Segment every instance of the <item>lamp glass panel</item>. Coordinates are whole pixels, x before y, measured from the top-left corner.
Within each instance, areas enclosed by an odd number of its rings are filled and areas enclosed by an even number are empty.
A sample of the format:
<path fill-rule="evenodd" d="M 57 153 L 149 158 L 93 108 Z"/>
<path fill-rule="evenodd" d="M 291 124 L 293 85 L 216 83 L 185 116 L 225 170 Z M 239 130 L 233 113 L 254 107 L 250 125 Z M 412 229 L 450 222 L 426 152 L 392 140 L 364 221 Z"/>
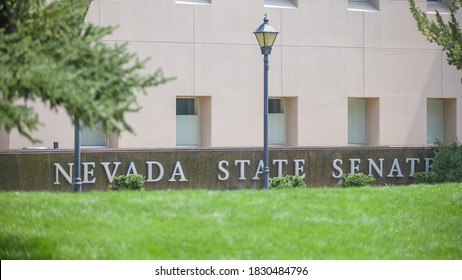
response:
<path fill-rule="evenodd" d="M 272 47 L 272 45 L 273 45 L 278 33 L 272 32 L 267 32 L 269 33 L 265 33 L 265 46 L 268 47 Z"/>
<path fill-rule="evenodd" d="M 261 33 L 255 33 L 255 35 L 260 46 L 261 47 L 263 47 L 265 43 L 264 33 L 260 32 Z"/>

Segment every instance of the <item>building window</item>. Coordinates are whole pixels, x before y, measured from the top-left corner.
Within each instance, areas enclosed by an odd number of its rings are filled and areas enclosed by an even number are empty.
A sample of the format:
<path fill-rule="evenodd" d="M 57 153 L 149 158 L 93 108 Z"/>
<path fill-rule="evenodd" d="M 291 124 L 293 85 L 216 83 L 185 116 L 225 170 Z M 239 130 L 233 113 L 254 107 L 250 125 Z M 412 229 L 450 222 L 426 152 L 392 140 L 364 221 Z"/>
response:
<path fill-rule="evenodd" d="M 286 121 L 285 114 L 285 104 L 284 99 L 269 99 L 268 110 L 268 143 L 271 145 L 285 145 L 286 132 L 285 125 Z"/>
<path fill-rule="evenodd" d="M 176 0 L 175 3 L 178 4 L 188 4 L 205 5 L 211 5 L 211 0 Z"/>
<path fill-rule="evenodd" d="M 380 145 L 380 141 L 379 136 L 380 132 L 379 109 L 379 98 L 348 98 L 348 144 L 357 145 Z"/>
<path fill-rule="evenodd" d="M 370 12 L 376 12 L 379 10 L 379 6 L 380 2 L 379 0 L 348 0 L 348 10 L 351 11 Z"/>
<path fill-rule="evenodd" d="M 200 129 L 199 122 L 199 98 L 176 98 L 176 146 L 198 146 L 200 134 L 199 129 Z"/>
<path fill-rule="evenodd" d="M 362 98 L 349 98 L 348 103 L 348 144 L 367 144 L 366 131 L 366 100 Z"/>
<path fill-rule="evenodd" d="M 436 140 L 443 141 L 444 114 L 443 113 L 443 100 L 435 99 L 428 99 L 427 102 L 427 144 L 434 144 Z"/>
<path fill-rule="evenodd" d="M 107 136 L 103 129 L 101 125 L 97 126 L 96 128 L 92 130 L 92 129 L 82 124 L 81 129 L 81 146 L 89 148 L 94 147 L 107 147 Z"/>
<path fill-rule="evenodd" d="M 264 2 L 264 6 L 268 8 L 297 8 L 298 6 L 298 0 L 265 0 Z"/>
<path fill-rule="evenodd" d="M 437 11 L 442 14 L 449 14 L 450 12 L 450 11 L 447 4 L 451 4 L 449 3 L 445 3 L 449 1 L 443 0 L 427 0 L 427 13 L 433 14 L 437 13 L 435 12 Z"/>
<path fill-rule="evenodd" d="M 457 133 L 456 132 L 456 99 L 427 99 L 427 144 L 432 145 L 438 140 L 444 143 L 448 143 L 452 141 L 456 138 Z"/>
<path fill-rule="evenodd" d="M 195 98 L 177 98 L 176 103 L 176 115 L 197 115 L 198 108 L 197 107 L 198 103 Z"/>

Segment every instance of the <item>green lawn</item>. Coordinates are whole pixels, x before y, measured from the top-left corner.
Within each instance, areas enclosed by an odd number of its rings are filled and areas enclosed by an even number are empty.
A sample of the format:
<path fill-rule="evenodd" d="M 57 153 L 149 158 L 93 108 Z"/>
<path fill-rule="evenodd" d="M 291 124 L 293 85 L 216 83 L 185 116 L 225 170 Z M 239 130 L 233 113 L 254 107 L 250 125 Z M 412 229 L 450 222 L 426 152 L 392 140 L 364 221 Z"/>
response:
<path fill-rule="evenodd" d="M 0 193 L 0 259 L 9 259 L 322 259 L 462 259 L 462 183 L 427 186 L 342 188 L 319 188 L 260 191 L 255 190 L 221 191 L 197 190 L 133 192 L 94 192 L 78 194 L 68 193 Z"/>

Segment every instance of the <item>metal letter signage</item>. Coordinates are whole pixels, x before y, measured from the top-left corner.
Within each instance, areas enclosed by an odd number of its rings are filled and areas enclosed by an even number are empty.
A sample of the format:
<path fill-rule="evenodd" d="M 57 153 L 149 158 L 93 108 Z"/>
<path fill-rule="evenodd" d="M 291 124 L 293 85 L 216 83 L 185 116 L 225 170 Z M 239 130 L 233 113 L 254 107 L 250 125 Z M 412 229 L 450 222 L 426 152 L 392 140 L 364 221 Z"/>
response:
<path fill-rule="evenodd" d="M 260 188 L 263 174 L 263 165 L 261 149 L 246 149 L 152 150 L 142 151 L 94 150 L 88 149 L 82 151 L 82 176 L 83 190 L 97 189 L 104 190 L 113 182 L 115 176 L 133 174 L 145 175 L 145 189 L 171 189 L 198 188 L 223 189 Z M 359 148 L 305 149 L 274 148 L 270 152 L 271 177 L 279 177 L 287 175 L 298 175 L 305 179 L 308 186 L 335 186 L 345 173 L 363 173 L 373 175 L 377 184 L 412 184 L 412 175 L 416 172 L 429 172 L 432 162 L 433 148 L 385 148 Z M 73 161 L 71 151 L 50 150 L 32 153 L 21 152 L 16 154 L 0 152 L 0 166 L 2 170 L 0 177 L 0 189 L 7 190 L 13 185 L 15 190 L 34 190 L 33 185 L 37 190 L 72 191 Z M 30 175 L 35 166 L 42 166 L 41 171 Z M 24 156 L 35 160 L 21 160 Z"/>

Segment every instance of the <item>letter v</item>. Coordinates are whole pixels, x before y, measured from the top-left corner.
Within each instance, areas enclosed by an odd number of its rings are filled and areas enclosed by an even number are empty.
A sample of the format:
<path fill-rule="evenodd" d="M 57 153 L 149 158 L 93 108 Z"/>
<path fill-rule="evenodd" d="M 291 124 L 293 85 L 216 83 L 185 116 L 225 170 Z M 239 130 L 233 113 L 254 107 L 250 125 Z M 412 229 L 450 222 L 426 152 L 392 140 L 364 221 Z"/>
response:
<path fill-rule="evenodd" d="M 101 164 L 104 168 L 107 178 L 110 184 L 111 183 L 112 183 L 118 168 L 121 163 L 122 162 L 113 162 L 115 166 L 113 172 L 111 173 L 109 169 L 110 162 L 101 162 Z"/>

